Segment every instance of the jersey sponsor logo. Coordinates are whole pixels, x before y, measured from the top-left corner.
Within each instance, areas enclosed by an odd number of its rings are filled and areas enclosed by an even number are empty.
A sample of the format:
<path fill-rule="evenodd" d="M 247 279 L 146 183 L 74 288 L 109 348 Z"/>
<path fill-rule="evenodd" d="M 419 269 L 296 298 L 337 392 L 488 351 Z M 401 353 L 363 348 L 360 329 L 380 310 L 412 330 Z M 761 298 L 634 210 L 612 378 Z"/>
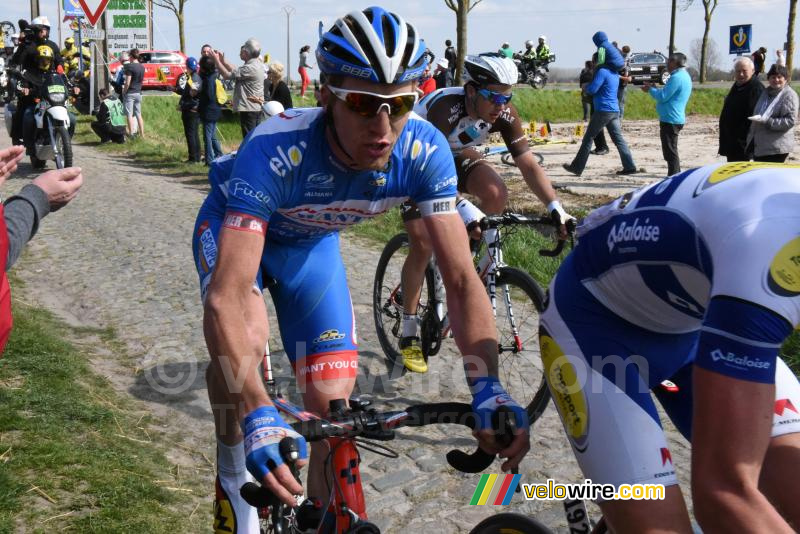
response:
<path fill-rule="evenodd" d="M 610 230 L 607 240 L 607 244 L 610 252 L 614 250 L 615 246 L 619 244 L 642 242 L 658 242 L 660 238 L 660 227 L 657 225 L 649 225 L 649 218 L 644 220 L 644 224 L 640 224 L 638 216 L 631 225 L 625 221 L 621 222 L 618 227 L 616 224 Z"/>
<path fill-rule="evenodd" d="M 665 466 L 668 461 L 672 466 L 673 462 L 671 457 L 671 453 L 669 449 L 665 447 L 661 447 L 660 450 L 661 456 L 662 466 Z"/>
<path fill-rule="evenodd" d="M 797 237 L 787 243 L 777 252 L 769 266 L 767 277 L 767 282 L 769 289 L 779 296 L 790 297 L 800 295 L 800 237 Z"/>
<path fill-rule="evenodd" d="M 783 416 L 785 410 L 789 410 L 795 412 L 793 413 L 798 414 L 798 411 L 792 403 L 790 399 L 779 399 L 775 401 L 775 405 L 774 410 L 775 414 L 779 416 Z"/>
<path fill-rule="evenodd" d="M 345 334 L 341 333 L 336 329 L 330 329 L 323 332 L 316 338 L 313 341 L 314 344 L 317 344 L 325 342 L 339 340 L 344 338 Z"/>
<path fill-rule="evenodd" d="M 266 225 L 264 221 L 250 215 L 232 212 L 230 212 L 225 214 L 223 225 L 227 228 L 252 232 L 264 235 L 266 232 Z"/>
<path fill-rule="evenodd" d="M 227 184 L 228 190 L 233 196 L 239 198 L 248 197 L 253 199 L 263 206 L 268 207 L 271 201 L 271 197 L 266 192 L 256 189 L 248 182 L 240 178 L 234 178 Z"/>
<path fill-rule="evenodd" d="M 214 503 L 214 534 L 232 534 L 236 532 L 237 527 L 235 514 L 228 496 L 217 482 L 216 487 L 217 491 Z"/>
<path fill-rule="evenodd" d="M 333 361 L 325 361 L 307 364 L 300 367 L 298 371 L 299 375 L 302 376 L 321 373 L 325 379 L 327 372 L 336 371 L 348 370 L 357 372 L 358 364 L 357 360 L 335 360 Z"/>
<path fill-rule="evenodd" d="M 721 165 L 712 172 L 707 179 L 698 184 L 694 194 L 695 197 L 711 187 L 735 177 L 752 171 L 771 168 L 779 169 L 788 168 L 800 168 L 800 165 L 779 164 L 764 162 L 736 162 Z"/>
<path fill-rule="evenodd" d="M 758 358 L 752 359 L 747 356 L 738 356 L 730 352 L 725 353 L 720 349 L 716 349 L 711 352 L 711 357 L 714 362 L 722 361 L 726 362 L 732 366 L 740 368 L 769 369 L 771 366 L 771 362 L 767 361 L 763 361 Z"/>
<path fill-rule="evenodd" d="M 412 132 L 407 132 L 403 144 L 402 157 L 409 157 L 413 161 L 422 156 L 423 160 L 419 170 L 423 170 L 433 154 L 439 147 L 436 143 L 424 142 L 416 139 L 413 139 Z"/>
<path fill-rule="evenodd" d="M 210 228 L 206 228 L 200 236 L 199 240 L 201 247 L 201 254 L 200 259 L 203 272 L 208 273 L 214 266 L 216 261 L 217 249 L 213 234 Z"/>
<path fill-rule="evenodd" d="M 370 186 L 377 187 L 383 187 L 387 184 L 387 179 L 385 175 L 382 175 L 372 179 L 368 182 Z"/>
<path fill-rule="evenodd" d="M 443 201 L 437 201 L 433 203 L 432 207 L 432 211 L 434 214 L 439 213 L 449 213 L 453 210 L 451 200 L 445 200 Z"/>
<path fill-rule="evenodd" d="M 434 187 L 434 192 L 438 192 L 446 188 L 458 185 L 457 184 L 457 176 L 453 176 L 437 183 Z"/>
<path fill-rule="evenodd" d="M 292 168 L 296 168 L 302 163 L 303 157 L 303 151 L 307 146 L 306 141 L 300 141 L 299 145 L 293 145 L 285 149 L 280 145 L 275 148 L 279 156 L 272 157 L 269 162 L 270 168 L 275 174 L 281 177 L 285 177 Z"/>
<path fill-rule="evenodd" d="M 313 185 L 318 188 L 334 188 L 334 177 L 332 174 L 324 172 L 311 173 L 306 180 L 307 183 Z"/>
<path fill-rule="evenodd" d="M 588 446 L 589 414 L 589 408 L 575 369 L 555 340 L 542 329 L 540 333 L 540 344 L 541 354 L 545 369 L 545 377 L 553 393 L 553 399 L 562 418 L 569 438 L 578 452 L 585 452 Z"/>

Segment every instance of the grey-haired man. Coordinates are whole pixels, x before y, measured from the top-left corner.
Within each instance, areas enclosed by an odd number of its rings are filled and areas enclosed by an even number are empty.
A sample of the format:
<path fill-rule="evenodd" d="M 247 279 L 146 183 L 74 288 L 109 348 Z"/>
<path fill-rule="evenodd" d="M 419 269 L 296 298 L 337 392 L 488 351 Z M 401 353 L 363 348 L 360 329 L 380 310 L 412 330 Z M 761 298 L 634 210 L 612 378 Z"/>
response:
<path fill-rule="evenodd" d="M 224 53 L 214 50 L 212 53 L 218 70 L 223 79 L 234 79 L 233 110 L 239 113 L 241 129 L 243 137 L 259 123 L 261 112 L 261 107 L 258 101 L 259 96 L 263 100 L 265 74 L 263 64 L 260 57 L 261 51 L 261 44 L 254 38 L 249 38 L 240 48 L 240 58 L 245 64 L 236 68 L 225 61 Z"/>

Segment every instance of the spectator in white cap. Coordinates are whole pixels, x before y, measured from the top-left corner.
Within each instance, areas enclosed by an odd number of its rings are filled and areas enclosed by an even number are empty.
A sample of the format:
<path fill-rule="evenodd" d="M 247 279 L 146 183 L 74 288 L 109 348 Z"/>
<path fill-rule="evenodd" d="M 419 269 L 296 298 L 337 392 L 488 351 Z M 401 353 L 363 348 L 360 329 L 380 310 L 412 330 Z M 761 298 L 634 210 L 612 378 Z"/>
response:
<path fill-rule="evenodd" d="M 453 82 L 451 71 L 449 69 L 449 61 L 445 58 L 441 58 L 437 61 L 435 70 L 433 73 L 433 77 L 436 83 L 436 88 L 439 89 L 452 86 Z"/>

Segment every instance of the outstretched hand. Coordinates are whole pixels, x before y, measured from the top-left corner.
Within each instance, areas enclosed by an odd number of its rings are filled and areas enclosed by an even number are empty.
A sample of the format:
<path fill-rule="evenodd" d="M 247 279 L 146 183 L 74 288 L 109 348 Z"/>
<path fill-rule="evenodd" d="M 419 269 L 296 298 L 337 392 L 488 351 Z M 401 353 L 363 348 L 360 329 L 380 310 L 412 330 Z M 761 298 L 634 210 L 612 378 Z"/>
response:
<path fill-rule="evenodd" d="M 42 189 L 47 196 L 50 206 L 51 211 L 56 211 L 71 201 L 77 194 L 83 182 L 83 178 L 81 168 L 77 167 L 72 167 L 63 169 L 50 171 L 43 174 L 34 179 L 32 183 Z"/>
<path fill-rule="evenodd" d="M 23 146 L 15 146 L 0 150 L 0 185 L 16 170 L 19 162 L 24 156 L 24 152 L 25 150 Z"/>

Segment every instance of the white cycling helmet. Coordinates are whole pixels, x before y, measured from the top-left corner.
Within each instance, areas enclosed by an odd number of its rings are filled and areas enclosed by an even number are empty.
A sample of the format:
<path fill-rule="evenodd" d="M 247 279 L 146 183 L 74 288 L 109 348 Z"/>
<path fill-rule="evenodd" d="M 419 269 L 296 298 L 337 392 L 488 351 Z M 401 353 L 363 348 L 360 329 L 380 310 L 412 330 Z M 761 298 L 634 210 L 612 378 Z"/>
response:
<path fill-rule="evenodd" d="M 263 112 L 265 113 L 267 117 L 271 117 L 279 114 L 285 111 L 284 105 L 277 101 L 273 100 L 267 102 L 262 105 Z"/>
<path fill-rule="evenodd" d="M 43 27 L 47 27 L 49 30 L 50 26 L 49 19 L 45 16 L 41 16 L 34 18 L 30 25 L 33 26 Z"/>
<path fill-rule="evenodd" d="M 547 39 L 545 35 L 541 35 L 537 38 L 541 41 L 546 41 Z"/>
<path fill-rule="evenodd" d="M 513 60 L 505 56 L 489 55 L 470 55 L 465 58 L 464 68 L 467 81 L 471 81 L 481 85 L 499 84 L 506 85 L 512 85 L 516 83 L 519 75 L 517 67 Z"/>
<path fill-rule="evenodd" d="M 526 40 L 525 42 L 525 46 L 526 48 L 530 48 L 534 46 L 534 42 L 531 40 Z"/>

